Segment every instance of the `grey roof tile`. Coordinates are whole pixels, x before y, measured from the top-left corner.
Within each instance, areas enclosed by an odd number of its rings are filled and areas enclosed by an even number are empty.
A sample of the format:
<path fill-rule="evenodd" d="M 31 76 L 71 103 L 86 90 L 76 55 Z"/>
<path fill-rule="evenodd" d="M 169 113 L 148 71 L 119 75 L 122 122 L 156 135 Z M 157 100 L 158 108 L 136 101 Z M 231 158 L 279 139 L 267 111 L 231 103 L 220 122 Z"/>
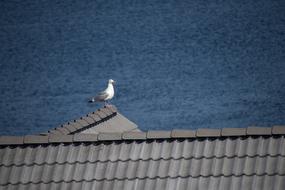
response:
<path fill-rule="evenodd" d="M 109 106 L 106 106 L 107 110 L 108 109 L 113 113 L 114 113 L 118 112 L 117 108 L 113 105 Z"/>
<path fill-rule="evenodd" d="M 284 140 L 283 136 L 282 138 L 271 138 L 267 140 L 268 144 L 267 148 L 268 150 L 263 152 L 267 152 L 267 154 L 272 155 L 281 154 L 282 156 L 284 151 L 281 150 L 284 150 L 285 144 L 283 140 Z"/>
<path fill-rule="evenodd" d="M 146 133 L 144 132 L 126 132 L 122 134 L 122 139 L 129 140 L 134 139 L 138 140 L 139 139 L 146 139 Z"/>
<path fill-rule="evenodd" d="M 24 143 L 27 144 L 37 144 L 42 143 L 40 144 L 48 143 L 48 136 L 32 135 L 28 135 L 24 137 Z"/>
<path fill-rule="evenodd" d="M 132 122 L 127 119 L 123 116 L 120 114 L 118 113 L 110 119 L 103 122 L 101 122 L 95 126 L 87 130 L 82 132 L 83 133 L 90 133 L 93 131 L 97 132 L 98 133 L 112 133 L 117 132 L 121 133 L 131 131 L 138 128 L 137 127 L 133 122 Z"/>
<path fill-rule="evenodd" d="M 79 133 L 80 134 L 98 134 L 99 132 L 97 130 L 96 131 L 94 127 L 92 127 L 87 129 L 86 129 Z"/>
<path fill-rule="evenodd" d="M 23 144 L 24 139 L 23 137 L 13 136 L 0 136 L 0 145 L 4 145 L 8 144 L 11 145 Z"/>
<path fill-rule="evenodd" d="M 54 130 L 59 131 L 60 133 L 53 133 L 53 134 L 63 134 L 63 135 L 66 135 L 70 133 L 69 130 L 61 126 L 60 127 L 58 127 Z M 51 133 L 52 133 L 52 132 Z"/>
<path fill-rule="evenodd" d="M 283 134 L 284 136 L 285 132 L 285 126 L 273 126 L 272 130 L 272 134 Z"/>
<path fill-rule="evenodd" d="M 96 114 L 94 113 L 96 112 L 93 112 L 86 115 L 91 118 L 96 122 L 98 122 L 102 119 Z"/>
<path fill-rule="evenodd" d="M 80 125 L 82 124 L 76 120 L 73 121 L 68 123 L 70 124 L 68 125 L 71 125 L 77 129 L 78 130 L 83 128 L 85 126 Z"/>
<path fill-rule="evenodd" d="M 198 129 L 196 132 L 196 136 L 199 137 L 219 137 L 221 134 L 221 129 Z"/>
<path fill-rule="evenodd" d="M 104 141 L 109 140 L 121 140 L 122 138 L 122 134 L 120 133 L 100 133 L 98 136 L 98 140 Z"/>
<path fill-rule="evenodd" d="M 92 141 L 90 142 L 94 141 L 97 141 L 98 139 L 98 135 L 96 134 L 85 134 L 79 133 L 81 134 L 75 134 L 73 138 L 73 141 L 76 142 L 85 142 Z"/>
<path fill-rule="evenodd" d="M 59 130 L 54 129 L 47 131 L 50 133 L 48 134 L 59 135 L 63 135 L 63 133 Z"/>
<path fill-rule="evenodd" d="M 86 116 L 80 118 L 84 120 L 89 124 L 94 124 L 95 122 L 95 121 L 91 116 L 90 118 L 88 115 Z"/>
<path fill-rule="evenodd" d="M 98 109 L 95 113 L 102 119 L 106 118 L 108 115 L 100 109 Z"/>
<path fill-rule="evenodd" d="M 247 135 L 271 135 L 271 128 L 265 127 L 248 127 L 247 130 Z"/>
<path fill-rule="evenodd" d="M 167 138 L 171 138 L 171 131 L 148 131 L 147 134 L 147 138 L 150 139 L 158 139 L 163 138 L 163 139 Z"/>
<path fill-rule="evenodd" d="M 192 130 L 184 130 L 174 129 L 173 131 L 172 129 L 171 136 L 171 137 L 176 138 L 189 138 L 196 137 L 195 134 L 196 132 Z"/>
<path fill-rule="evenodd" d="M 221 135 L 224 136 L 245 136 L 246 134 L 246 128 L 223 128 L 221 132 Z"/>
<path fill-rule="evenodd" d="M 125 117 L 119 113 L 117 113 L 115 117 L 113 117 L 114 124 L 115 122 L 117 127 L 118 126 L 119 127 L 120 126 L 123 130 L 124 131 L 130 131 L 136 129 L 137 129 L 137 125 L 131 121 L 129 120 Z"/>
<path fill-rule="evenodd" d="M 73 136 L 71 135 L 49 135 L 49 142 L 52 143 L 59 143 L 72 142 L 73 140 Z"/>
<path fill-rule="evenodd" d="M 182 157 L 187 159 L 194 158 L 198 159 L 204 157 L 208 158 L 217 157 L 221 157 L 225 156 L 230 157 L 240 157 L 251 156 L 249 157 L 259 156 L 263 157 L 268 155 L 271 156 L 276 156 L 280 155 L 284 157 L 285 155 L 283 148 L 285 145 L 284 140 L 284 136 L 279 138 L 255 138 L 235 139 L 213 140 L 209 139 L 201 140 L 189 140 L 175 141 L 171 140 L 167 141 L 165 140 L 161 142 L 158 141 L 137 143 L 135 140 L 131 143 L 126 143 L 116 144 L 115 148 L 116 147 L 123 150 L 126 148 L 127 150 L 122 152 L 129 151 L 131 155 L 137 155 L 131 158 L 134 159 L 140 159 L 147 160 L 151 158 L 156 159 L 169 159 L 171 158 L 178 159 Z M 111 150 L 113 146 L 104 146 L 109 150 L 105 152 L 108 155 Z M 119 157 L 120 160 L 124 160 L 128 158 L 124 157 Z M 61 138 L 65 137 L 58 136 L 56 137 Z M 162 150 L 160 151 L 155 151 L 153 150 Z M 21 158 L 21 155 L 17 156 Z M 108 161 L 103 159 L 102 161 Z M 110 150 L 107 148 L 111 148 Z"/>
<path fill-rule="evenodd" d="M 77 129 L 72 125 L 67 123 L 67 124 L 62 125 L 62 127 L 69 131 L 69 133 L 75 132 Z"/>
<path fill-rule="evenodd" d="M 104 107 L 100 110 L 102 111 L 108 116 L 112 115 L 114 113 L 112 111 L 105 106 L 106 107 Z"/>
<path fill-rule="evenodd" d="M 76 123 L 79 123 L 81 126 L 81 128 L 89 126 L 90 124 L 86 121 L 82 119 L 78 119 L 77 118 Z"/>

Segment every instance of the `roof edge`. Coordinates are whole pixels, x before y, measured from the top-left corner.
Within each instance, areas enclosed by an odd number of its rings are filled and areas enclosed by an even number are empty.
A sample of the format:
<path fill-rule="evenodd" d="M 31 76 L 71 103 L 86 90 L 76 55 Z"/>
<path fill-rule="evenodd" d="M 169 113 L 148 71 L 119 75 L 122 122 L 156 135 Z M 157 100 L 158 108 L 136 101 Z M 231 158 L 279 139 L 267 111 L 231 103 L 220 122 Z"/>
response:
<path fill-rule="evenodd" d="M 113 105 L 107 105 L 97 110 L 77 119 L 68 122 L 48 131 L 48 132 L 41 133 L 39 134 L 43 136 L 52 135 L 69 135 L 77 133 L 94 126 L 109 119 L 110 118 L 116 115 L 118 112 L 117 108 Z"/>
<path fill-rule="evenodd" d="M 185 130 L 187 129 L 176 129 L 169 131 L 157 131 L 137 132 L 111 133 L 87 134 L 70 134 L 66 135 L 56 134 L 50 134 L 46 136 L 38 135 L 14 136 L 0 136 L 0 145 L 11 145 L 34 144 L 39 144 L 62 143 L 85 142 L 107 141 L 130 140 L 139 140 L 168 139 L 191 138 L 208 138 L 231 137 L 254 136 L 260 136 L 285 135 L 285 126 L 274 126 L 272 127 L 259 127 L 237 128 L 209 129 Z"/>

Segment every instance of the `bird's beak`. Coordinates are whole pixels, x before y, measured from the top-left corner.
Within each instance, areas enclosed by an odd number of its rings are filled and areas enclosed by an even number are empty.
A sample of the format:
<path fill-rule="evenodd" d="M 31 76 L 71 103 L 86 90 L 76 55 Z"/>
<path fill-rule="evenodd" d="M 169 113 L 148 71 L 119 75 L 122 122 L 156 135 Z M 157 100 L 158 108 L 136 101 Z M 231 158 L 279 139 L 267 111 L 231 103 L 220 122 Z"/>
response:
<path fill-rule="evenodd" d="M 113 84 L 116 84 L 116 81 L 113 81 Z"/>

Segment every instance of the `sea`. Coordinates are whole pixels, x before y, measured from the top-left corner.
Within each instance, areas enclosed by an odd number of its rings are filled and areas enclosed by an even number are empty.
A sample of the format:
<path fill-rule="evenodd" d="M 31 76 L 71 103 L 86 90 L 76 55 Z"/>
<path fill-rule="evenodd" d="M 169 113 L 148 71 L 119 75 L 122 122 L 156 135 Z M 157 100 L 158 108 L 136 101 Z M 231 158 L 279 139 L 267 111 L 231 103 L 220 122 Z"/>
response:
<path fill-rule="evenodd" d="M 104 106 L 102 103 L 88 104 L 88 99 L 106 88 L 109 78 L 116 81 L 114 98 L 109 102 L 118 108 L 119 112 L 138 125 L 142 131 L 157 130 L 215 128 L 285 125 L 285 0 L 279 0 L 159 0 L 55 0 L 21 1 L 1 0 L 0 8 L 0 135 L 24 135 L 45 132 L 71 120 L 79 118 Z"/>

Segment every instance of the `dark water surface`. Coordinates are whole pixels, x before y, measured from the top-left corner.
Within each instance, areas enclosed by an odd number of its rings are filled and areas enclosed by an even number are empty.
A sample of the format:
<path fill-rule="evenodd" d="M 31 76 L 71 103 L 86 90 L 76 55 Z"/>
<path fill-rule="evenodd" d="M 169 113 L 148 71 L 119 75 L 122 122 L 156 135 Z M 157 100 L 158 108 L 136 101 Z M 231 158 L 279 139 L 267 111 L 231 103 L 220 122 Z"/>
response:
<path fill-rule="evenodd" d="M 285 0 L 259 0 L 204 1 L 198 0 L 166 1 L 118 1 L 110 0 L 86 1 L 82 0 L 52 1 L 45 0 L 35 1 L 17 1 L 5 0 L 0 2 L 0 134 L 18 135 L 39 133 L 97 109 L 100 105 L 89 106 L 86 102 L 87 98 L 104 89 L 109 78 L 117 80 L 116 95 L 113 102 L 124 115 L 138 124 L 142 130 L 182 128 L 198 128 L 245 127 L 251 125 L 268 126 L 285 123 Z"/>

